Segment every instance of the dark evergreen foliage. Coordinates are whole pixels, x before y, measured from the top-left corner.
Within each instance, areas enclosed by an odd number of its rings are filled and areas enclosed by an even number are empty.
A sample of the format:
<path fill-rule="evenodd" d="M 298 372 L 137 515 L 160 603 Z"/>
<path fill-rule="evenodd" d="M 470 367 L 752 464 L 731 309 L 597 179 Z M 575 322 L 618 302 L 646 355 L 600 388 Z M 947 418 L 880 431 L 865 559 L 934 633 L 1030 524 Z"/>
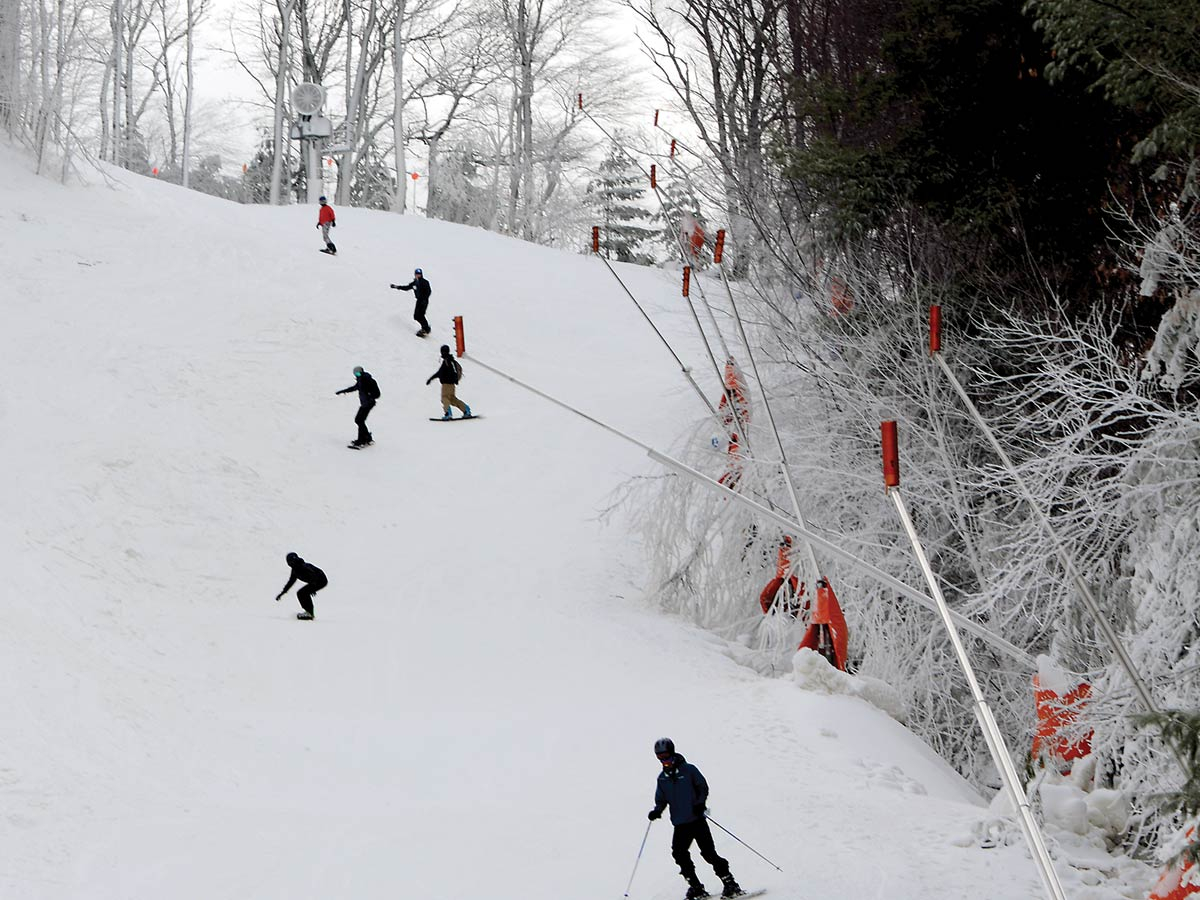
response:
<path fill-rule="evenodd" d="M 1185 826 L 1200 822 L 1200 711 L 1187 711 L 1171 710 L 1156 714 L 1149 714 L 1139 717 L 1137 721 L 1141 726 L 1158 729 L 1165 743 L 1173 747 L 1184 760 L 1187 772 L 1185 782 L 1177 789 L 1160 795 L 1161 811 L 1167 816 L 1175 819 Z M 1195 865 L 1200 863 L 1200 833 L 1192 831 L 1186 846 L 1179 856 Z"/>
<path fill-rule="evenodd" d="M 653 236 L 653 230 L 642 223 L 649 219 L 649 211 L 639 203 L 645 195 L 644 177 L 621 147 L 614 144 L 600 165 L 598 177 L 592 180 L 587 187 L 587 203 L 596 211 L 600 228 L 600 250 L 607 259 L 645 264 L 653 263 L 652 258 L 638 249 Z"/>
<path fill-rule="evenodd" d="M 906 0 L 880 21 L 878 58 L 849 83 L 805 81 L 812 121 L 832 120 L 824 109 L 841 109 L 839 124 L 784 152 L 791 176 L 816 198 L 834 237 L 851 239 L 898 230 L 917 240 L 917 256 L 951 255 L 959 271 L 988 274 L 993 286 L 1028 287 L 1045 279 L 1068 295 L 1087 295 L 1115 276 L 1117 291 L 1127 290 L 1106 241 L 1111 226 L 1099 213 L 1112 199 L 1110 184 L 1125 184 L 1131 192 L 1137 180 L 1128 160 L 1144 121 L 1135 113 L 1120 110 L 1089 89 L 1082 78 L 1066 75 L 1052 83 L 1042 76 L 1051 56 L 1029 17 L 1005 0 Z"/>

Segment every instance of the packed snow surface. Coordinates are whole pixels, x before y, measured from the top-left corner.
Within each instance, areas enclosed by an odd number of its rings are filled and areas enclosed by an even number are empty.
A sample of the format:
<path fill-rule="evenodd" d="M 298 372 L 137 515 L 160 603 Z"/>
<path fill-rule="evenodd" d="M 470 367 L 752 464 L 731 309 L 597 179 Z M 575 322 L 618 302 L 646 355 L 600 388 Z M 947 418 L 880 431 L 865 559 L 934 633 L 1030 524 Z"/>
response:
<path fill-rule="evenodd" d="M 338 209 L 337 258 L 321 255 L 314 208 L 246 208 L 121 173 L 66 187 L 33 177 L 19 155 L 0 149 L 10 188 L 0 214 L 3 303 L 0 410 L 2 625 L 0 629 L 0 896 L 8 900 L 310 898 L 597 900 L 622 896 L 647 824 L 658 767 L 651 744 L 667 734 L 710 781 L 712 817 L 780 865 L 779 873 L 718 829 L 716 843 L 745 887 L 768 887 L 771 898 L 1024 899 L 1041 894 L 1023 848 L 958 846 L 985 813 L 982 800 L 898 722 L 859 697 L 806 690 L 790 677 L 767 679 L 731 661 L 718 639 L 650 609 L 639 547 L 625 510 L 599 520 L 623 480 L 658 474 L 638 449 L 472 363 L 483 361 L 665 449 L 704 411 L 669 355 L 600 261 L 416 217 Z M 673 274 L 618 265 L 621 274 L 717 397 Z M 436 385 L 425 387 L 455 314 L 465 316 L 468 348 L 460 394 L 483 420 L 441 425 Z M 653 824 L 630 898 L 682 897 L 665 821 Z M 295 591 L 276 604 L 293 550 L 329 574 L 313 623 L 297 622 Z M 383 395 L 369 422 L 377 443 L 363 452 L 347 451 L 357 400 L 333 392 L 351 384 L 355 364 L 375 375 Z M 411 295 L 388 290 L 417 267 L 432 281 L 431 339 L 416 339 Z"/>

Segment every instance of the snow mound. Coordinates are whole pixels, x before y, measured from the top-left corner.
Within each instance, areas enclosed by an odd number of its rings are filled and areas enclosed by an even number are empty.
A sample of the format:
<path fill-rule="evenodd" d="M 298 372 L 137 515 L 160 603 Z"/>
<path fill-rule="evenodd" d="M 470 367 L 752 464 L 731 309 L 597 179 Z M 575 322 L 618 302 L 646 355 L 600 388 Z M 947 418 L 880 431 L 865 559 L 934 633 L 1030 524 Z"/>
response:
<path fill-rule="evenodd" d="M 851 675 L 836 669 L 817 653 L 808 649 L 800 649 L 793 658 L 793 680 L 802 689 L 816 693 L 857 697 L 877 708 L 901 723 L 905 722 L 905 711 L 898 692 L 881 680 L 859 675 Z"/>

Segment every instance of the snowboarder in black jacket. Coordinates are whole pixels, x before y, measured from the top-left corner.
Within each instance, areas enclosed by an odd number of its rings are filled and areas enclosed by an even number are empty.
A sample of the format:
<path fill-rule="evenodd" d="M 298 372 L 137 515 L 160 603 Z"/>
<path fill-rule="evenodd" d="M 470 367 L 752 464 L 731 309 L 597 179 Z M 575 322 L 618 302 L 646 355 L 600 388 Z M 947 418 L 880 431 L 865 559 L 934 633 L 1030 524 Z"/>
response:
<path fill-rule="evenodd" d="M 743 892 L 731 874 L 728 862 L 717 854 L 706 816 L 706 806 L 709 790 L 707 783 L 700 771 L 677 752 L 671 738 L 660 738 L 654 745 L 655 754 L 662 766 L 657 782 L 654 808 L 647 814 L 650 820 L 657 820 L 668 806 L 673 827 L 672 854 L 688 884 L 687 899 L 709 896 L 699 880 L 689 850 L 691 843 L 696 843 L 702 857 L 712 868 L 723 884 L 722 898 L 736 897 Z"/>
<path fill-rule="evenodd" d="M 286 561 L 290 568 L 291 573 L 288 581 L 276 598 L 277 603 L 287 593 L 296 581 L 302 582 L 304 586 L 297 591 L 297 597 L 304 611 L 297 614 L 297 618 L 303 620 L 311 620 L 315 618 L 313 596 L 328 584 L 327 576 L 321 569 L 299 557 L 295 552 L 289 552 L 286 556 Z"/>
<path fill-rule="evenodd" d="M 463 414 L 464 418 L 472 416 L 470 406 L 456 397 L 456 387 L 462 376 L 462 370 L 460 365 L 451 355 L 449 345 L 442 345 L 440 349 L 441 358 L 439 369 L 427 379 L 426 384 L 430 384 L 435 378 L 439 380 L 441 387 L 441 401 L 444 413 L 442 419 L 447 420 L 452 419 L 451 406 L 458 408 Z"/>
<path fill-rule="evenodd" d="M 416 299 L 413 316 L 420 326 L 417 336 L 424 337 L 430 333 L 430 327 L 425 315 L 431 293 L 431 284 L 423 277 L 422 268 L 416 268 L 414 272 L 414 279 L 406 285 L 390 284 L 391 288 L 404 291 L 413 290 Z"/>
<path fill-rule="evenodd" d="M 360 406 L 354 421 L 358 428 L 358 436 L 349 446 L 359 448 L 373 443 L 373 437 L 367 429 L 365 424 L 367 417 L 381 395 L 378 385 L 374 378 L 359 365 L 352 370 L 357 382 L 353 385 L 335 393 L 339 395 L 357 391 L 359 395 Z"/>

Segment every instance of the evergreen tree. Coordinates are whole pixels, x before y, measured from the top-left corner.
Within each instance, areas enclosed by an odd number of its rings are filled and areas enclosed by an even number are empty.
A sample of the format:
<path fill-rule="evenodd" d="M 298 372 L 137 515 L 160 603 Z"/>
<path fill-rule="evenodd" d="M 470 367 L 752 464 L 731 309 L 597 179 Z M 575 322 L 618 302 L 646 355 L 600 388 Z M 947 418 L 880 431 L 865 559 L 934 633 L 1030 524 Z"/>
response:
<path fill-rule="evenodd" d="M 458 146 L 450 147 L 442 152 L 440 168 L 436 186 L 431 183 L 431 195 L 428 202 L 430 216 L 454 223 L 487 227 L 487 192 L 477 184 L 480 167 L 475 147 L 469 142 Z"/>
<path fill-rule="evenodd" d="M 1060 80 L 1075 72 L 1083 73 L 1102 94 L 1122 108 L 1148 110 L 1148 127 L 1134 149 L 1135 159 L 1181 156 L 1189 162 L 1200 144 L 1200 107 L 1195 98 L 1200 86 L 1200 16 L 1195 0 L 1139 0 L 1135 3 L 1098 3 L 1093 0 L 1031 0 L 1027 7 L 1055 51 L 1055 59 L 1045 67 L 1050 80 Z"/>
<path fill-rule="evenodd" d="M 247 203 L 266 204 L 270 199 L 270 186 L 273 156 L 273 139 L 270 133 L 266 131 L 255 154 L 243 173 L 243 195 Z"/>
<path fill-rule="evenodd" d="M 396 184 L 386 160 L 377 147 L 373 145 L 366 152 L 359 155 L 355 161 L 357 172 L 351 187 L 350 196 L 351 205 L 364 208 L 379 210 L 387 210 L 396 191 Z"/>
<path fill-rule="evenodd" d="M 1169 710 L 1137 717 L 1138 724 L 1159 730 L 1165 743 L 1171 746 L 1183 759 L 1186 765 L 1185 782 L 1178 788 L 1160 795 L 1161 810 L 1167 818 L 1194 828 L 1200 824 L 1200 711 Z M 1200 865 L 1200 827 L 1189 833 L 1177 859 L 1181 858 L 1194 865 Z"/>
<path fill-rule="evenodd" d="M 648 221 L 648 211 L 638 203 L 647 191 L 640 184 L 642 177 L 618 145 L 614 144 L 600 166 L 599 175 L 588 184 L 586 203 L 597 212 L 601 233 L 600 249 L 607 259 L 644 264 L 654 261 L 647 254 L 639 252 L 639 247 L 653 236 L 653 229 L 637 223 Z"/>
<path fill-rule="evenodd" d="M 706 233 L 709 229 L 708 223 L 700 208 L 700 204 L 689 181 L 672 178 L 660 180 L 658 188 L 660 207 L 651 220 L 655 227 L 656 237 L 666 249 L 669 259 L 673 261 L 679 260 L 681 233 L 684 222 L 688 219 L 694 220 Z M 701 251 L 701 258 L 690 262 L 699 267 L 704 267 L 711 259 L 712 234 Z"/>
<path fill-rule="evenodd" d="M 1044 76 L 1052 55 L 1031 19 L 1009 0 L 900 0 L 880 23 L 877 58 L 850 84 L 807 85 L 813 119 L 824 121 L 826 108 L 842 110 L 843 126 L 786 150 L 791 182 L 814 197 L 824 227 L 836 238 L 859 239 L 892 233 L 904 237 L 917 264 L 950 260 L 959 273 L 955 289 L 966 290 L 973 279 L 987 277 L 992 289 L 1011 286 L 1010 297 L 1048 282 L 1068 296 L 1093 298 L 1104 273 L 1113 270 L 1112 252 L 1105 250 L 1110 225 L 1096 212 L 1112 202 L 1114 182 L 1120 195 L 1136 192 L 1138 172 L 1129 168 L 1130 151 L 1144 125 L 1137 111 L 1120 109 L 1092 90 L 1078 74 L 1051 82 Z"/>

